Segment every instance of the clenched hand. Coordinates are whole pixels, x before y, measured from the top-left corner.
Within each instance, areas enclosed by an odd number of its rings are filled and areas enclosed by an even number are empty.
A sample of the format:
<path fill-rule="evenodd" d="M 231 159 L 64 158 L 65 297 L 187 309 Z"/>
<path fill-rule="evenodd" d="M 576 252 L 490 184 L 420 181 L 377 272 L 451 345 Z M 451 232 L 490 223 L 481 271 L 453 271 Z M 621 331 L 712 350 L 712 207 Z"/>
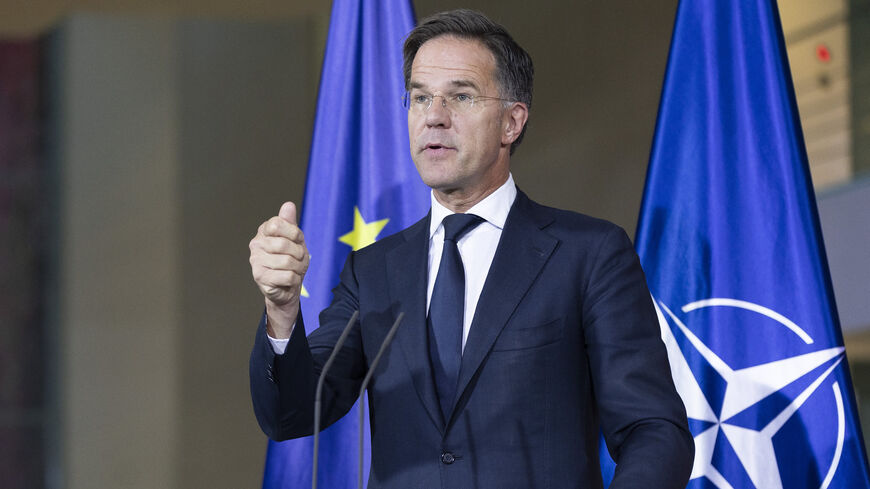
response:
<path fill-rule="evenodd" d="M 295 203 L 285 202 L 277 215 L 260 225 L 256 235 L 249 244 L 251 269 L 254 280 L 265 298 L 269 335 L 276 338 L 288 338 L 298 315 L 299 301 L 303 279 L 308 268 L 310 259 L 302 231 L 297 224 L 297 213 Z"/>

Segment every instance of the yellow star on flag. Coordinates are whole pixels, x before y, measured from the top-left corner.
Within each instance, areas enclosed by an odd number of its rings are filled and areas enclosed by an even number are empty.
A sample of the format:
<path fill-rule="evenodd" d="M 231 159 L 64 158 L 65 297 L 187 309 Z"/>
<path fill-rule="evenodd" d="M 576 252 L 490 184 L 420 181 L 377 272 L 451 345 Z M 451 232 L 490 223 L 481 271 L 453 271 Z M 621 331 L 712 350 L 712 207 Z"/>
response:
<path fill-rule="evenodd" d="M 303 283 L 301 290 L 301 297 L 305 297 L 306 298 L 310 297 L 308 292 Z"/>
<path fill-rule="evenodd" d="M 390 219 L 383 219 L 366 223 L 361 214 L 358 207 L 354 207 L 354 227 L 352 231 L 340 237 L 339 241 L 352 247 L 353 251 L 356 251 L 375 242 L 378 235 L 387 224 Z"/>

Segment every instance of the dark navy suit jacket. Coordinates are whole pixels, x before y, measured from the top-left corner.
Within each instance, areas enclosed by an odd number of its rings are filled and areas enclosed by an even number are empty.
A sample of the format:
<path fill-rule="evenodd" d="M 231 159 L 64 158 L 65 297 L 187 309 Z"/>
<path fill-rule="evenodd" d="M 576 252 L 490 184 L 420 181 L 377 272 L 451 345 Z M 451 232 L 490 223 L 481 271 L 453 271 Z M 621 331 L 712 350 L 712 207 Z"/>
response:
<path fill-rule="evenodd" d="M 535 204 L 520 191 L 510 211 L 476 310 L 462 358 L 457 400 L 449 419 L 442 419 L 427 351 L 426 300 L 429 217 L 398 233 L 349 255 L 331 305 L 320 315 L 320 327 L 306 339 L 301 314 L 284 355 L 275 356 L 261 323 L 251 358 L 251 384 L 255 413 L 264 432 L 275 441 L 312 434 L 313 394 L 320 369 L 354 309 L 362 314 L 330 372 L 324 393 L 324 421 L 334 423 L 353 405 L 361 380 L 388 330 L 401 311 L 406 315 L 393 344 L 378 366 L 369 389 L 372 447 L 370 488 L 601 488 L 598 457 L 599 428 L 618 464 L 612 488 L 684 488 L 689 478 L 694 450 L 683 405 L 674 388 L 654 308 L 637 256 L 624 230 L 608 222 Z"/>

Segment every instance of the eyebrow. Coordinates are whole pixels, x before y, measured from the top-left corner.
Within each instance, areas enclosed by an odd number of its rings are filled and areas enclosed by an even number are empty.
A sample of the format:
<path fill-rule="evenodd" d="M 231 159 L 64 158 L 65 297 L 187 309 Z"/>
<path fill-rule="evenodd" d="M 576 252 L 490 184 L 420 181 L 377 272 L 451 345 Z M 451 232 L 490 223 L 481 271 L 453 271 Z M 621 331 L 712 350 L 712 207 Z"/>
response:
<path fill-rule="evenodd" d="M 464 79 L 457 80 L 453 80 L 448 84 L 453 88 L 471 88 L 475 90 L 480 91 L 479 87 L 473 81 Z M 412 80 L 409 84 L 409 89 L 425 89 L 425 87 L 422 83 Z"/>
<path fill-rule="evenodd" d="M 468 80 L 455 80 L 450 83 L 451 86 L 457 88 L 471 88 L 479 91 L 479 87 L 472 81 Z"/>

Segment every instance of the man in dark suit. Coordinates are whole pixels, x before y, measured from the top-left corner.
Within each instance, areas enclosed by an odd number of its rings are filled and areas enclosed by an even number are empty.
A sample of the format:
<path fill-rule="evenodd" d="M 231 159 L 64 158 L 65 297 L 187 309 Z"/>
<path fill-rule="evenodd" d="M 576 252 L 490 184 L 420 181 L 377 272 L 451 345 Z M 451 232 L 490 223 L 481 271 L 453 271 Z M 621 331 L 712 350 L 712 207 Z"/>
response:
<path fill-rule="evenodd" d="M 251 358 L 251 387 L 256 415 L 265 433 L 276 440 L 309 435 L 313 429 L 313 394 L 317 376 L 346 322 L 357 309 L 361 314 L 326 381 L 323 416 L 327 424 L 338 420 L 353 405 L 362 377 L 398 313 L 407 314 L 395 340 L 375 372 L 369 391 L 372 438 L 371 488 L 538 488 L 601 487 L 597 442 L 600 428 L 618 465 L 612 488 L 682 488 L 687 484 L 694 450 L 683 406 L 673 386 L 656 316 L 640 265 L 627 236 L 619 227 L 602 220 L 538 205 L 517 189 L 510 174 L 510 155 L 524 134 L 530 104 L 533 72 L 531 59 L 503 28 L 476 12 L 453 10 L 425 19 L 405 42 L 405 72 L 411 153 L 423 181 L 432 188 L 432 210 L 421 222 L 349 255 L 330 306 L 321 314 L 320 328 L 306 338 L 298 298 L 309 258 L 292 202 L 261 226 L 251 244 L 252 273 L 266 300 L 266 314 L 259 328 Z"/>

